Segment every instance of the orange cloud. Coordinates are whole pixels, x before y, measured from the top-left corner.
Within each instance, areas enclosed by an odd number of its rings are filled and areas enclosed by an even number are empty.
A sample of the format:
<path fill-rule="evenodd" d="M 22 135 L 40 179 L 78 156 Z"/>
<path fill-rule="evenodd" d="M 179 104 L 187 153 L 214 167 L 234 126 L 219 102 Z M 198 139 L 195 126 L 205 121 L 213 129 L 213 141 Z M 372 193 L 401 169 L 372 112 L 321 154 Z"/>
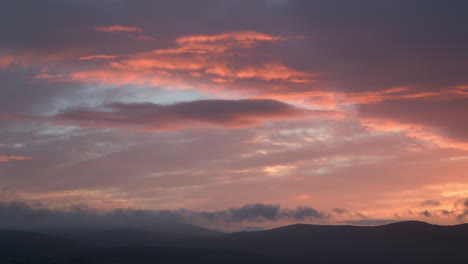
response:
<path fill-rule="evenodd" d="M 314 82 L 320 73 L 310 73 L 290 68 L 284 65 L 274 56 L 264 56 L 257 59 L 250 49 L 263 42 L 275 42 L 292 38 L 286 37 L 274 36 L 253 31 L 240 31 L 211 35 L 196 35 L 179 37 L 174 42 L 176 47 L 165 49 L 158 49 L 150 51 L 116 56 L 99 54 L 80 57 L 79 60 L 108 60 L 94 68 L 79 72 L 74 72 L 67 75 L 69 81 L 97 82 L 127 84 L 131 83 L 157 85 L 164 83 L 171 83 L 178 87 L 182 86 L 201 90 L 208 86 L 212 89 L 228 89 L 227 84 L 241 81 L 256 82 L 277 82 L 301 85 Z M 55 75 L 58 81 L 68 81 L 59 74 L 44 73 L 40 75 L 51 82 Z M 251 89 L 243 86 L 242 90 Z"/>
<path fill-rule="evenodd" d="M 408 87 L 398 87 L 376 91 L 354 92 L 344 92 L 323 90 L 305 91 L 298 91 L 298 92 L 287 90 L 267 91 L 262 94 L 265 97 L 279 100 L 283 100 L 333 109 L 341 106 L 363 104 L 377 104 L 387 100 L 397 99 L 416 100 L 447 100 L 464 98 L 468 98 L 468 87 L 462 86 L 453 88 L 436 91 L 426 92 L 417 92 Z"/>
<path fill-rule="evenodd" d="M 133 70 L 145 70 L 156 69 L 171 70 L 190 71 L 199 70 L 203 68 L 208 66 L 207 62 L 206 62 L 201 59 L 197 60 L 193 58 L 187 57 L 154 57 L 144 56 L 147 54 L 143 54 L 143 56 L 122 60 L 121 62 L 114 62 L 110 64 L 111 67 L 120 69 Z"/>
<path fill-rule="evenodd" d="M 12 156 L 0 155 L 0 162 L 8 162 L 12 161 L 27 160 L 32 159 L 31 157 L 23 156 Z"/>
<path fill-rule="evenodd" d="M 203 53 L 214 52 L 216 53 L 223 52 L 230 49 L 237 48 L 251 48 L 256 44 L 263 42 L 273 42 L 288 39 L 284 37 L 274 36 L 253 31 L 241 31 L 237 32 L 232 32 L 213 35 L 195 35 L 181 37 L 176 39 L 176 42 L 180 47 L 175 49 L 161 50 L 156 52 L 161 54 L 168 53 L 183 53 L 187 52 L 194 53 Z"/>
<path fill-rule="evenodd" d="M 98 55 L 91 55 L 83 57 L 80 57 L 79 60 L 86 60 L 103 59 L 114 59 L 118 57 L 114 55 L 108 55 L 100 54 Z"/>
<path fill-rule="evenodd" d="M 431 127 L 418 124 L 412 124 L 381 118 L 365 118 L 361 119 L 361 123 L 373 132 L 399 132 L 403 133 L 407 136 L 413 138 L 430 143 L 437 146 L 444 148 L 450 148 L 462 150 L 468 150 L 468 143 L 457 140 L 444 137 L 440 135 Z"/>
<path fill-rule="evenodd" d="M 205 72 L 209 74 L 217 75 L 217 76 L 225 78 L 240 79 L 245 79 L 252 78 L 269 81 L 272 80 L 282 80 L 290 82 L 313 82 L 313 77 L 318 77 L 318 75 L 299 71 L 289 68 L 277 62 L 264 64 L 258 67 L 249 66 L 242 68 L 237 69 L 226 64 L 222 65 L 215 65 L 206 69 Z"/>
<path fill-rule="evenodd" d="M 231 40 L 243 43 L 244 46 L 250 46 L 253 42 L 260 41 L 274 41 L 284 39 L 283 37 L 273 36 L 266 34 L 260 33 L 253 31 L 240 31 L 236 32 L 232 32 L 213 35 L 194 35 L 182 37 L 178 38 L 176 42 L 180 44 L 195 43 L 213 42 Z"/>
<path fill-rule="evenodd" d="M 355 92 L 353 93 L 324 90 L 316 90 L 296 91 L 285 89 L 271 90 L 263 91 L 260 97 L 273 98 L 271 99 L 281 100 L 318 107 L 331 109 L 335 109 L 342 106 L 358 104 L 373 104 L 381 102 L 388 99 L 394 98 L 394 94 L 406 91 L 409 91 L 409 88 L 402 87 L 398 87 L 384 90 L 364 92 Z M 288 74 L 288 72 L 281 72 L 285 78 Z M 290 78 L 299 77 L 299 75 L 293 76 L 292 74 Z M 312 73 L 309 77 L 313 77 Z M 313 81 L 309 79 L 309 83 Z M 320 75 L 314 75 L 318 77 Z"/>
<path fill-rule="evenodd" d="M 98 32 L 141 32 L 142 30 L 141 28 L 135 27 L 130 27 L 119 25 L 112 25 L 110 26 L 103 26 L 95 27 L 94 30 Z"/>
<path fill-rule="evenodd" d="M 457 87 L 435 91 L 425 92 L 417 92 L 406 94 L 400 95 L 396 95 L 390 99 L 416 99 L 439 100 L 446 100 L 463 98 L 467 98 L 468 96 L 468 87 L 462 86 L 458 86 L 460 87 Z"/>

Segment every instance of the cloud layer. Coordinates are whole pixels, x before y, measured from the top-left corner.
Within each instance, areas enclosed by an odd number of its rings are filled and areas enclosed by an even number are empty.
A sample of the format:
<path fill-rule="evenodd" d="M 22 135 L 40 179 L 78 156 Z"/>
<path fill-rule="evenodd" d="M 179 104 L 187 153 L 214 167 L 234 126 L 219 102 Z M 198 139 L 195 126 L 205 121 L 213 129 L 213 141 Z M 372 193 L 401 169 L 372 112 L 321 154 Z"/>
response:
<path fill-rule="evenodd" d="M 77 229 L 97 228 L 102 229 L 128 228 L 145 229 L 152 229 L 156 230 L 169 224 L 196 224 L 213 227 L 229 224 L 272 222 L 285 220 L 294 221 L 304 221 L 310 219 L 322 220 L 332 217 L 311 207 L 299 207 L 295 209 L 280 209 L 280 205 L 254 204 L 249 204 L 239 208 L 231 208 L 227 210 L 215 211 L 193 211 L 185 209 L 175 210 L 155 210 L 117 209 L 102 213 L 82 205 L 72 206 L 66 210 L 52 210 L 46 207 L 38 206 L 33 207 L 23 202 L 14 201 L 9 203 L 0 203 L 0 227 L 5 229 L 17 229 L 34 230 L 47 228 L 64 229 L 72 230 Z"/>
<path fill-rule="evenodd" d="M 68 110 L 51 118 L 56 120 L 76 122 L 85 127 L 122 127 L 129 126 L 142 127 L 148 130 L 158 130 L 192 128 L 203 124 L 230 127 L 245 127 L 257 125 L 261 123 L 265 120 L 284 119 L 312 117 L 321 117 L 330 116 L 334 112 L 321 110 L 309 110 L 301 109 L 291 105 L 273 100 L 261 99 L 246 99 L 242 100 L 205 100 L 177 103 L 169 105 L 161 105 L 150 103 L 137 103 L 133 104 L 119 103 L 108 104 L 100 109 L 80 109 Z"/>
<path fill-rule="evenodd" d="M 18 2 L 9 0 L 0 11 L 0 190 L 9 190 L 0 195 L 1 200 L 39 201 L 53 208 L 65 208 L 78 202 L 103 210 L 130 207 L 156 211 L 166 208 L 173 212 L 185 207 L 202 222 L 211 218 L 228 225 L 239 225 L 247 220 L 267 228 L 270 222 L 318 222 L 417 219 L 445 225 L 467 221 L 464 203 L 467 195 L 468 145 L 466 118 L 468 94 L 468 37 L 460 25 L 467 24 L 467 3 L 434 0 L 354 1 L 337 0 L 283 1 L 229 1 L 205 0 L 180 2 L 166 0 L 116 1 L 100 0 Z M 328 211 L 315 208 L 337 208 Z"/>
<path fill-rule="evenodd" d="M 18 161 L 22 160 L 26 160 L 31 159 L 31 157 L 21 156 L 12 156 L 0 155 L 0 162 Z"/>

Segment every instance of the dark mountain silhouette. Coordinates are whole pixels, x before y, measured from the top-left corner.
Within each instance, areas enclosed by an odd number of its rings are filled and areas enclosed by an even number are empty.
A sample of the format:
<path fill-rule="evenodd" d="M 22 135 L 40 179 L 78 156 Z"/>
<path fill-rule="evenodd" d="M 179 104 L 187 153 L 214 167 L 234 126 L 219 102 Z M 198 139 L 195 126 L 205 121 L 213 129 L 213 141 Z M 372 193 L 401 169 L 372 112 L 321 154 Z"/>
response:
<path fill-rule="evenodd" d="M 376 227 L 342 226 L 303 225 L 293 225 L 265 231 L 236 233 L 217 238 L 215 242 L 207 247 L 227 248 L 250 251 L 267 255 L 283 257 L 290 259 L 309 261 L 313 263 L 468 263 L 468 256 L 466 252 L 468 245 L 468 224 L 453 226 L 440 226 L 432 225 L 422 222 L 401 222 Z"/>
<path fill-rule="evenodd" d="M 68 234 L 66 239 L 43 234 L 9 231 L 0 231 L 1 263 L 305 263 L 444 263 L 468 263 L 468 224 L 453 226 L 440 226 L 415 221 L 411 222 L 402 222 L 373 227 L 365 226 L 335 226 L 298 224 L 269 230 L 226 234 L 215 232 L 206 232 L 206 234 L 189 234 L 182 232 L 150 232 L 142 230 L 120 229 L 90 232 L 80 237 Z M 32 259 L 36 262 L 4 262 L 7 257 L 14 260 Z"/>
<path fill-rule="evenodd" d="M 34 251 L 41 252 L 59 252 L 70 251 L 80 247 L 80 245 L 72 241 L 48 235 L 35 233 L 31 232 L 15 231 L 7 230 L 0 230 L 0 252 L 11 252 L 15 251 L 20 252 L 30 252 Z"/>
<path fill-rule="evenodd" d="M 61 229 L 55 230 L 42 230 L 41 233 L 52 234 L 85 244 L 96 246 L 116 247 L 121 246 L 177 246 L 187 239 L 202 238 L 208 238 L 223 235 L 223 233 L 209 229 L 188 224 L 163 224 L 156 228 L 155 227 L 148 229 L 143 228 L 139 229 L 133 228 L 117 228 L 102 230 L 82 229 L 84 230 L 65 230 Z"/>
<path fill-rule="evenodd" d="M 9 231 L 0 231 L 0 263 L 31 264 L 39 263 L 56 264 L 76 264 L 80 263 L 93 264 L 150 264 L 159 263 L 163 264 L 202 263 L 210 264 L 221 263 L 233 264 L 236 263 L 261 263 L 284 264 L 288 262 L 269 256 L 265 256 L 255 253 L 224 249 L 169 248 L 167 247 L 130 246 L 124 247 L 99 247 L 92 244 L 83 244 L 52 236 L 38 233 L 7 230 Z"/>

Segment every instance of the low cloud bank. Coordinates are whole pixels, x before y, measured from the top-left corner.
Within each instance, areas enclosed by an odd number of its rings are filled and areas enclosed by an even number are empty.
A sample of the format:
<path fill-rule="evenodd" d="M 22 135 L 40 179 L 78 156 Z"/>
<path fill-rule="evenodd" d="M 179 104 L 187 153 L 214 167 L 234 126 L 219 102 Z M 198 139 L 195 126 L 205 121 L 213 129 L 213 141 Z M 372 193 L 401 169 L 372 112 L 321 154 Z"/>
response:
<path fill-rule="evenodd" d="M 250 222 L 259 222 L 289 220 L 297 221 L 302 220 L 323 220 L 331 217 L 331 215 L 310 207 L 299 207 L 295 209 L 281 209 L 279 205 L 255 204 L 249 204 L 242 207 L 215 211 L 193 211 L 185 209 L 175 210 L 157 210 L 115 209 L 109 212 L 99 212 L 85 206 L 74 206 L 64 210 L 55 210 L 40 206 L 31 206 L 24 202 L 15 201 L 6 203 L 0 203 L 0 229 L 19 229 L 23 230 L 46 229 L 94 229 L 131 228 L 158 229 L 162 226 L 181 224 L 192 224 L 208 226 L 213 225 Z"/>
<path fill-rule="evenodd" d="M 403 220 L 399 219 L 373 219 L 356 212 L 350 212 L 341 208 L 334 208 L 328 211 L 323 211 L 310 207 L 305 206 L 294 208 L 282 208 L 278 205 L 257 203 L 222 210 L 208 211 L 195 211 L 186 209 L 172 210 L 145 210 L 126 208 L 119 208 L 106 212 L 98 211 L 83 205 L 76 205 L 65 209 L 57 210 L 48 208 L 39 204 L 28 203 L 21 201 L 13 201 L 9 202 L 0 202 L 0 229 L 31 230 L 60 229 L 102 229 L 133 228 L 158 231 L 182 224 L 190 224 L 214 228 L 222 228 L 226 227 L 237 228 L 248 226 L 253 223 L 257 223 L 268 226 L 275 222 L 282 224 L 301 222 L 305 223 L 324 222 L 360 225 L 380 225 Z M 457 201 L 458 210 L 456 212 L 439 209 L 435 210 L 426 210 L 418 213 L 418 215 L 427 218 L 437 218 L 443 216 L 453 217 L 459 222 L 464 222 L 468 217 L 468 198 Z"/>

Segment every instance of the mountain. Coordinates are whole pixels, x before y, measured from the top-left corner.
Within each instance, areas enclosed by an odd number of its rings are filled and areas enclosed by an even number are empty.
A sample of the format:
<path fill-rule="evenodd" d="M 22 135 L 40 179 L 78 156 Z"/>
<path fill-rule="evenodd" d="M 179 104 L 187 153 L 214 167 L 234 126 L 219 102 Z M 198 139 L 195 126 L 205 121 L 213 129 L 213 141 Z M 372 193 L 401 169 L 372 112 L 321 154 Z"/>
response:
<path fill-rule="evenodd" d="M 468 263 L 468 256 L 466 252 L 468 245 L 468 224 L 453 226 L 442 226 L 432 225 L 422 222 L 402 222 L 375 227 L 304 225 L 293 225 L 264 231 L 235 233 L 216 238 L 207 247 L 225 248 L 250 251 L 271 256 L 276 256 L 288 259 L 313 263 Z"/>
<path fill-rule="evenodd" d="M 109 247 L 128 246 L 175 246 L 180 245 L 182 241 L 198 238 L 209 238 L 225 234 L 224 233 L 188 224 L 165 224 L 155 227 L 149 228 L 121 228 L 101 229 L 95 230 L 91 229 L 75 230 L 65 230 L 61 229 L 55 230 L 41 230 L 41 233 L 52 234 L 58 236 L 84 244 L 88 244 L 94 246 L 105 246 Z"/>
<path fill-rule="evenodd" d="M 414 221 L 395 223 L 376 227 L 362 226 L 341 226 L 296 224 L 269 230 L 226 234 L 214 232 L 192 234 L 172 232 L 154 232 L 132 229 L 119 229 L 91 232 L 85 234 L 81 237 L 69 235 L 66 239 L 43 234 L 0 230 L 0 263 L 180 263 L 301 263 L 362 264 L 379 263 L 387 264 L 394 263 L 410 264 L 419 263 L 468 263 L 466 251 L 468 247 L 468 224 L 452 226 L 440 226 Z M 26 259 L 31 262 L 16 261 Z"/>
<path fill-rule="evenodd" d="M 245 252 L 233 250 L 215 249 L 178 248 L 138 246 L 129 247 L 99 247 L 72 242 L 68 240 L 44 234 L 30 232 L 16 231 L 7 230 L 9 231 L 0 231 L 0 263 L 5 264 L 11 263 L 20 264 L 105 264 L 152 264 L 156 263 L 165 264 L 199 263 L 208 264 L 226 263 L 226 264 L 249 263 L 261 263 L 286 264 L 287 262 L 279 259 L 250 252 Z"/>
<path fill-rule="evenodd" d="M 37 233 L 29 232 L 6 230 L 0 230 L 0 252 L 4 253 L 5 252 L 61 252 L 70 251 L 82 247 L 78 243 L 68 240 L 49 235 L 41 234 Z"/>

